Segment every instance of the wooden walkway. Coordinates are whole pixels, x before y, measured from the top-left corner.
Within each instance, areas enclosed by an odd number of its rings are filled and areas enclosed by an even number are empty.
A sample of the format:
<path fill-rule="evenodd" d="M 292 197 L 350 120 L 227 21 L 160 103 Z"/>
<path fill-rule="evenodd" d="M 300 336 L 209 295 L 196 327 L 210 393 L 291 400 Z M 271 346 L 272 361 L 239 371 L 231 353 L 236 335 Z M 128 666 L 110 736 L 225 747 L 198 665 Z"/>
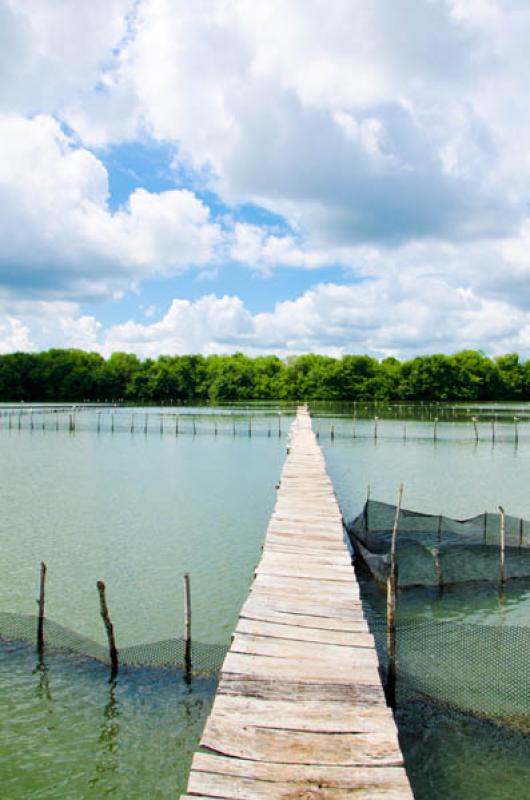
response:
<path fill-rule="evenodd" d="M 194 755 L 186 798 L 289 799 L 382 798 L 400 800 L 413 798 L 404 768 L 392 714 L 385 704 L 373 639 L 363 616 L 357 583 L 343 535 L 341 515 L 306 408 L 299 408 L 290 435 L 290 443 L 275 507 L 249 596 L 243 607 L 229 652 L 224 662 L 216 698 L 201 740 L 201 751 Z"/>

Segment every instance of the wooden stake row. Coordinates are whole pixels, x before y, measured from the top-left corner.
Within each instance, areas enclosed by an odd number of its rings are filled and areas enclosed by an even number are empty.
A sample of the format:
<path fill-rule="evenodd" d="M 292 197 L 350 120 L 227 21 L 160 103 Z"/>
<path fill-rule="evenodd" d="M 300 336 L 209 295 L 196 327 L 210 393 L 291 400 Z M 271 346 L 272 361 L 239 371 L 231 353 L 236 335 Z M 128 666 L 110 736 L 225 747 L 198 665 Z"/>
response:
<path fill-rule="evenodd" d="M 114 629 L 106 599 L 106 584 L 102 581 L 96 582 L 100 605 L 100 612 L 106 631 L 108 642 L 111 667 L 111 681 L 115 677 L 119 669 L 119 653 L 116 643 Z M 185 647 L 184 664 L 187 677 L 191 676 L 192 656 L 191 611 L 191 598 L 190 577 L 187 572 L 184 576 L 184 643 Z M 47 565 L 41 561 L 39 598 L 37 602 L 38 607 L 37 630 L 37 643 L 38 651 L 42 655 L 45 643 L 44 631 L 45 613 L 45 587 L 47 571 Z"/>

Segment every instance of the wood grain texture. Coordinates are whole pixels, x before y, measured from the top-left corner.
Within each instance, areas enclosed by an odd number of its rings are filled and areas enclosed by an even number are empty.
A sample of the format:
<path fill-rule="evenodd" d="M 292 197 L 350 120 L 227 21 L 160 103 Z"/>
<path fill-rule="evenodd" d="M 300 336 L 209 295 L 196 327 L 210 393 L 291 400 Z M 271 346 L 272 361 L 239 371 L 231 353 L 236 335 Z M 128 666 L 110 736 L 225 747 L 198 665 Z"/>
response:
<path fill-rule="evenodd" d="M 290 432 L 288 451 L 262 553 L 247 599 L 243 606 L 230 649 L 223 664 L 216 698 L 200 743 L 204 751 L 194 756 L 186 798 L 232 798 L 240 800 L 305 799 L 341 800 L 346 797 L 411 800 L 412 795 L 405 771 L 393 716 L 385 704 L 374 643 L 363 614 L 358 587 L 344 536 L 341 512 L 305 407 L 300 407 Z"/>

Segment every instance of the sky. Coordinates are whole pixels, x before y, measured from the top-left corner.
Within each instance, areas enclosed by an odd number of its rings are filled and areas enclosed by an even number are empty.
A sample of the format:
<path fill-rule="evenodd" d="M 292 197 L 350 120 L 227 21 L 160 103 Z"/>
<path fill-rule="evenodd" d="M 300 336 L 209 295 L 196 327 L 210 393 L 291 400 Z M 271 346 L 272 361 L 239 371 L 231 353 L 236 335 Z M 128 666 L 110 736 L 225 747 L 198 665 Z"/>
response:
<path fill-rule="evenodd" d="M 530 358 L 530 4 L 523 0 L 138 0 L 0 0 L 0 352 L 72 347 L 102 352 L 131 351 L 143 358 L 182 353 L 323 354 L 365 353 L 380 358 L 474 348 L 492 356 L 513 351 Z"/>

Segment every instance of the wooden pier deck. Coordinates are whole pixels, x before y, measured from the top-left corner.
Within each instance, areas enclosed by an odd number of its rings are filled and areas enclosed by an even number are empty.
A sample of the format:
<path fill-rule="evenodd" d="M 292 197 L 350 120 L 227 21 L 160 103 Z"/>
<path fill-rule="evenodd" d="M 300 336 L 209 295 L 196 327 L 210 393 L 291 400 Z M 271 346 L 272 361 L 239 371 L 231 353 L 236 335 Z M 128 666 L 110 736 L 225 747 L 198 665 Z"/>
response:
<path fill-rule="evenodd" d="M 242 608 L 233 641 L 223 665 L 216 698 L 201 739 L 201 751 L 194 755 L 186 798 L 214 798 L 307 800 L 344 798 L 400 800 L 413 797 L 403 765 L 395 724 L 382 691 L 374 642 L 362 613 L 359 590 L 343 535 L 341 515 L 306 408 L 299 408 L 290 435 L 290 443 L 274 510 L 249 596 Z"/>

